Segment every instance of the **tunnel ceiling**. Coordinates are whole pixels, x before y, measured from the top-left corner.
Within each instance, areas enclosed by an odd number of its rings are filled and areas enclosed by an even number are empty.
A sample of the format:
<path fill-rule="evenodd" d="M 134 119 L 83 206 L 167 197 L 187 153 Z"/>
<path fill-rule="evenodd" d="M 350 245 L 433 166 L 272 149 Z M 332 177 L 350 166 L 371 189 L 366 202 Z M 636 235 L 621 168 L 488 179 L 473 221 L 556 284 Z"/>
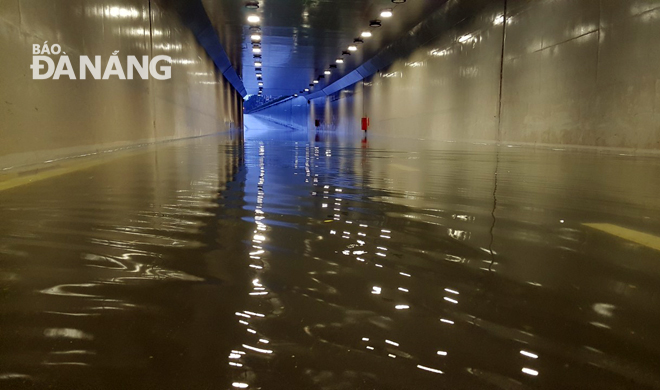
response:
<path fill-rule="evenodd" d="M 373 56 L 382 48 L 403 35 L 421 21 L 430 13 L 444 4 L 446 0 L 408 0 L 404 3 L 394 3 L 390 0 L 262 0 L 258 1 L 236 0 L 204 0 L 204 5 L 232 62 L 243 79 L 248 94 L 256 94 L 259 90 L 257 72 L 262 74 L 265 95 L 274 96 L 291 95 L 309 87 L 313 80 L 324 76 L 313 90 L 324 87 L 345 75 Z M 256 70 L 252 39 L 257 27 L 261 38 L 261 73 Z M 365 43 L 357 45 L 358 50 L 348 55 L 341 55 L 365 31 L 372 31 L 372 37 L 363 39 Z M 387 18 L 379 16 L 384 9 L 392 9 L 394 16 Z M 370 27 L 370 21 L 378 19 L 382 22 L 382 27 Z M 249 15 L 257 15 L 261 20 L 256 23 L 248 22 Z M 337 65 L 330 76 L 323 74 L 331 65 Z M 259 9 L 250 9 L 247 3 L 258 3 Z M 337 58 L 344 58 L 344 64 L 336 64 Z"/>

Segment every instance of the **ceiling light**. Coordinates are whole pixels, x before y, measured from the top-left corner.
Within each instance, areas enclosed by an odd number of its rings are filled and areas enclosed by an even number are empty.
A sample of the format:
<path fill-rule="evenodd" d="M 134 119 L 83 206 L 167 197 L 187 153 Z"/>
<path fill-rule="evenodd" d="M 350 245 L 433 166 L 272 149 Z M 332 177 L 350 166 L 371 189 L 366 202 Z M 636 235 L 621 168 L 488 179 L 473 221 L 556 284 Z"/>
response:
<path fill-rule="evenodd" d="M 257 34 L 255 34 L 251 36 L 251 40 L 255 41 L 259 41 L 261 40 L 261 36 Z"/>
<path fill-rule="evenodd" d="M 261 67 L 262 65 L 262 63 L 260 62 L 256 62 L 253 64 L 257 67 Z"/>
<path fill-rule="evenodd" d="M 352 54 L 348 51 L 344 51 L 343 50 L 342 55 L 350 55 Z"/>
<path fill-rule="evenodd" d="M 344 60 L 340 58 L 339 57 L 336 61 L 336 63 L 340 64 L 344 63 Z"/>
<path fill-rule="evenodd" d="M 382 24 L 380 20 L 374 20 L 370 21 L 370 27 L 372 27 L 377 28 L 382 26 Z"/>
<path fill-rule="evenodd" d="M 305 92 L 309 92 L 310 90 L 307 88 L 304 89 Z"/>
<path fill-rule="evenodd" d="M 247 21 L 250 23 L 259 23 L 261 19 L 260 18 L 259 16 L 255 15 L 250 15 L 249 17 L 248 15 Z"/>
<path fill-rule="evenodd" d="M 365 42 L 361 39 L 359 38 L 355 38 L 357 39 L 354 39 L 354 44 L 359 45 L 359 44 L 363 44 Z"/>
<path fill-rule="evenodd" d="M 253 53 L 261 53 L 261 48 L 256 47 L 254 48 L 253 49 Z"/>
<path fill-rule="evenodd" d="M 372 37 L 372 33 L 369 31 L 365 31 L 361 33 L 361 37 L 366 38 Z"/>
<path fill-rule="evenodd" d="M 263 82 L 259 82 L 258 85 L 258 86 L 263 87 L 264 83 Z"/>
<path fill-rule="evenodd" d="M 351 51 L 356 51 L 358 50 L 357 46 L 353 45 L 352 45 L 348 47 L 348 50 Z"/>
<path fill-rule="evenodd" d="M 261 73 L 257 73 L 256 76 L 258 78 L 262 78 L 262 74 Z"/>
<path fill-rule="evenodd" d="M 386 9 L 381 12 L 380 16 L 384 18 L 389 18 L 393 16 L 393 14 L 392 9 Z"/>
<path fill-rule="evenodd" d="M 249 1 L 251 2 L 247 2 L 245 6 L 246 6 L 247 9 L 258 9 L 259 7 L 259 3 L 255 1 Z"/>
<path fill-rule="evenodd" d="M 313 84 L 317 84 L 320 82 L 318 80 L 314 80 L 313 83 Z"/>
<path fill-rule="evenodd" d="M 407 1 L 405 0 L 392 0 L 392 3 L 399 4 L 404 3 Z"/>
<path fill-rule="evenodd" d="M 331 71 L 329 70 L 325 70 L 324 73 L 326 75 L 330 75 L 331 73 Z"/>

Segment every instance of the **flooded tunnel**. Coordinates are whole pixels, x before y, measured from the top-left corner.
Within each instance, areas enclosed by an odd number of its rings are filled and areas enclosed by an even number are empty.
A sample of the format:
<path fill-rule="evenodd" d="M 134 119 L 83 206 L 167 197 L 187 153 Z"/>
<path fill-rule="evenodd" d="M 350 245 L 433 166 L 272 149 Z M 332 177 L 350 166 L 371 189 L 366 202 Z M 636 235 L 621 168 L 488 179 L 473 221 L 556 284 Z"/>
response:
<path fill-rule="evenodd" d="M 660 45 L 660 2 L 643 0 L 23 0 L 0 0 L 0 339 L 0 389 L 366 389 L 660 389 Z"/>

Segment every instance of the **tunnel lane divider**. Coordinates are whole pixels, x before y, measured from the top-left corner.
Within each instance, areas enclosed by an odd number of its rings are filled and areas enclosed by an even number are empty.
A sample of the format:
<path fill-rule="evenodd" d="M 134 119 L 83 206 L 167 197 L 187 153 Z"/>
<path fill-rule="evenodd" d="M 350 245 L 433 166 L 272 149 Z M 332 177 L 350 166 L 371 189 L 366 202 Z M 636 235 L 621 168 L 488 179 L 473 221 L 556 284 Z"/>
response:
<path fill-rule="evenodd" d="M 583 225 L 615 236 L 635 243 L 646 247 L 660 251 L 660 237 L 615 225 L 606 223 L 584 223 Z"/>

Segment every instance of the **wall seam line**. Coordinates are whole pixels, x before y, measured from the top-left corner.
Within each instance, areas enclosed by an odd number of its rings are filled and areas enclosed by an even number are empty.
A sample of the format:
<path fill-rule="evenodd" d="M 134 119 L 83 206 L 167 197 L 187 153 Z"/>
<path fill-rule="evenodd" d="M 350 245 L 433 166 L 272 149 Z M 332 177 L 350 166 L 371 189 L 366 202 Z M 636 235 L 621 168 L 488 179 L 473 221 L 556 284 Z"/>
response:
<path fill-rule="evenodd" d="M 503 5 L 503 20 L 501 53 L 500 64 L 499 94 L 498 101 L 498 118 L 496 138 L 496 142 L 501 142 L 501 133 L 502 111 L 503 78 L 504 59 L 505 53 L 506 27 L 507 25 L 507 0 L 504 0 Z"/>

